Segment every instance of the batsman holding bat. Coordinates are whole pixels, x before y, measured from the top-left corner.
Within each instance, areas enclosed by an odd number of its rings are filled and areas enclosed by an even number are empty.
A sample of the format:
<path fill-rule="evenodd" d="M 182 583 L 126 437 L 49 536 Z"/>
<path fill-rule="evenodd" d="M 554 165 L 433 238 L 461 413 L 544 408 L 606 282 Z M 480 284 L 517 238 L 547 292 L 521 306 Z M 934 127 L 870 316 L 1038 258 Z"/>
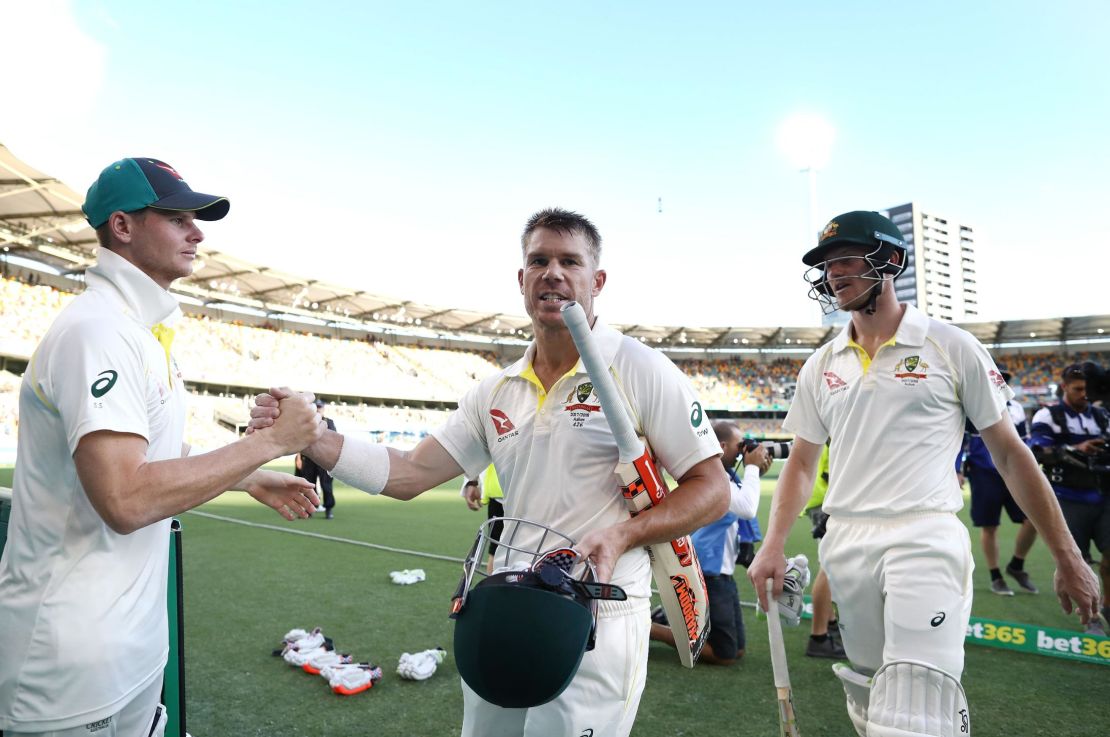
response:
<path fill-rule="evenodd" d="M 627 593 L 627 601 L 599 601 L 594 649 L 585 652 L 575 678 L 556 699 L 532 708 L 501 708 L 482 699 L 464 682 L 463 736 L 510 735 L 629 735 L 646 678 L 652 564 L 645 547 L 675 541 L 723 515 L 729 499 L 728 482 L 718 457 L 721 449 L 688 380 L 664 355 L 604 325 L 594 316 L 593 303 L 606 283 L 606 272 L 598 267 L 602 240 L 592 222 L 576 213 L 552 208 L 533 215 L 521 237 L 523 264 L 517 279 L 535 336 L 523 359 L 485 380 L 464 396 L 447 423 L 408 453 L 330 432 L 305 452 L 346 484 L 405 500 L 460 475 L 475 476 L 492 462 L 503 487 L 506 516 L 538 522 L 576 539 L 575 550 L 593 561 L 598 581 L 616 584 Z M 617 475 L 618 445 L 595 388 L 561 315 L 562 306 L 571 302 L 580 304 L 605 370 L 613 377 L 631 422 L 645 438 L 658 464 L 679 482 L 663 502 L 630 517 Z M 251 425 L 262 428 L 276 415 L 274 395 L 260 395 Z M 521 563 L 506 545 L 494 556 L 496 569 Z M 537 542 L 519 539 L 514 542 L 523 549 Z"/>
<path fill-rule="evenodd" d="M 972 722 L 960 680 L 964 662 L 963 645 L 972 603 L 972 559 L 968 530 L 956 515 L 963 498 L 951 464 L 961 444 L 965 417 L 977 426 L 1008 488 L 1042 535 L 1057 562 L 1056 593 L 1067 612 L 1075 605 L 1084 623 L 1097 608 L 1098 586 L 1070 536 L 1054 496 L 1031 453 L 1017 435 L 1005 405 L 1012 394 L 983 345 L 962 329 L 933 319 L 897 299 L 893 283 L 906 265 L 907 249 L 897 225 L 877 212 L 844 213 L 826 224 L 816 247 L 804 255 L 811 295 L 829 310 L 847 310 L 852 318 L 841 333 L 805 361 L 784 427 L 796 435 L 794 448 L 779 478 L 765 541 L 748 572 L 766 608 L 765 580 L 773 579 L 773 591 L 781 589 L 784 568 L 783 547 L 788 531 L 809 497 L 824 442 L 830 437 L 830 485 L 822 507 L 830 516 L 818 552 L 839 612 L 844 647 L 852 666 L 833 666 L 845 687 L 849 715 L 858 734 L 873 737 L 968 737 Z"/>

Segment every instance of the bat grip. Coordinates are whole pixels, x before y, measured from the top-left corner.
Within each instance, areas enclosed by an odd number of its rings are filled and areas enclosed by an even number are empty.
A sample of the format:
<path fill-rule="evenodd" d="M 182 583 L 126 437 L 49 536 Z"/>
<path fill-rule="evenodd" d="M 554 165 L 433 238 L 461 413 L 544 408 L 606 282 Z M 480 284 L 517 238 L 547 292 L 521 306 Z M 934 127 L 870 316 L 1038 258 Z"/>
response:
<path fill-rule="evenodd" d="M 645 447 L 636 434 L 608 368 L 601 357 L 583 309 L 577 302 L 570 301 L 561 308 L 561 314 L 594 387 L 618 447 L 620 463 L 631 463 L 643 455 Z"/>

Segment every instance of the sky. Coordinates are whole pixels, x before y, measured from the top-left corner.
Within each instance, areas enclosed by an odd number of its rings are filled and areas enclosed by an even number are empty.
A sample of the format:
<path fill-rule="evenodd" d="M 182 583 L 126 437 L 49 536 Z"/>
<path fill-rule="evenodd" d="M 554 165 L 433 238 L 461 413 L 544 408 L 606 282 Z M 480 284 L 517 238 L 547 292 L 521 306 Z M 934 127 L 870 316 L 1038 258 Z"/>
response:
<path fill-rule="evenodd" d="M 975 228 L 982 320 L 1074 316 L 1110 312 L 1104 283 L 1110 230 L 1106 173 L 1110 168 L 1110 46 L 1102 35 L 1110 20 L 1110 4 L 1094 0 L 902 3 L 592 2 L 311 2 L 196 0 L 186 4 L 123 0 L 0 0 L 4 91 L 0 98 L 0 140 L 25 161 L 83 192 L 105 165 L 124 156 L 151 156 L 172 163 L 196 190 L 228 196 L 233 206 L 226 220 L 206 225 L 206 247 L 298 275 L 428 304 L 524 314 L 515 274 L 520 265 L 519 233 L 531 212 L 562 206 L 587 214 L 601 230 L 608 281 L 596 310 L 611 322 L 662 325 L 754 326 L 819 324 L 821 311 L 806 296 L 800 255 L 813 245 L 807 178 L 778 143 L 783 124 L 797 115 L 821 116 L 835 133 L 818 178 L 815 219 L 821 223 L 846 210 L 887 208 L 910 201 Z"/>

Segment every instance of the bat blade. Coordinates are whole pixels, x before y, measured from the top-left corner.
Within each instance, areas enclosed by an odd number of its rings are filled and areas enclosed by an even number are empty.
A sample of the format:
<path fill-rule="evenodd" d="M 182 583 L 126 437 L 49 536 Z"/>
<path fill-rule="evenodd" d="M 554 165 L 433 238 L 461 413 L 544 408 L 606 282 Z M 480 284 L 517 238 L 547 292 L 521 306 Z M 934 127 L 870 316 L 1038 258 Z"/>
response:
<path fill-rule="evenodd" d="M 637 435 L 613 379 L 596 346 L 583 309 L 575 301 L 562 306 L 562 315 L 592 383 L 618 447 L 618 464 L 615 470 L 628 511 L 634 516 L 664 501 L 668 490 L 645 441 Z M 708 601 L 704 577 L 689 535 L 674 540 L 648 546 L 653 575 L 675 642 L 681 664 L 692 668 L 709 634 Z"/>

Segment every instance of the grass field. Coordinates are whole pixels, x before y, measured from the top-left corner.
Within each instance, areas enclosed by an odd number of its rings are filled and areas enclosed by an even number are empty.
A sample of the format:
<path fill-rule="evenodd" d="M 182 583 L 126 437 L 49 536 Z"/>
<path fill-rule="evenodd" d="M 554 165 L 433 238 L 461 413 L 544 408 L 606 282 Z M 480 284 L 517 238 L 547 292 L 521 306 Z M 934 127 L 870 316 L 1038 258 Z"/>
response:
<path fill-rule="evenodd" d="M 182 516 L 185 582 L 188 729 L 196 737 L 239 735 L 325 735 L 426 736 L 458 734 L 461 722 L 461 694 L 453 660 L 449 600 L 462 569 L 459 564 L 355 545 L 354 541 L 462 558 L 484 514 L 467 511 L 454 485 L 446 485 L 405 504 L 339 487 L 335 520 L 316 518 L 291 523 L 235 492 Z M 964 682 L 972 708 L 975 735 L 1099 737 L 1110 733 L 1110 668 L 969 645 Z M 683 735 L 776 735 L 777 730 L 765 624 L 745 608 L 749 654 L 736 667 L 683 669 L 672 649 L 651 645 L 647 685 L 633 735 L 640 737 Z M 285 630 L 320 625 L 341 650 L 381 664 L 386 676 L 376 688 L 354 697 L 333 696 L 323 680 L 292 668 L 269 654 Z M 807 737 L 852 735 L 839 686 L 826 661 L 803 658 L 807 626 L 785 631 L 802 734 Z M 1039 544 L 1026 565 L 1045 593 L 1004 598 L 989 594 L 984 564 L 977 558 L 975 616 L 1075 629 L 1049 592 L 1052 561 Z M 439 645 L 449 649 L 448 660 L 428 682 L 403 682 L 394 672 L 399 654 Z M 411 586 L 393 586 L 387 572 L 416 566 L 427 571 L 427 581 Z M 789 548 L 817 558 L 807 523 L 797 524 Z M 760 518 L 765 523 L 773 480 L 765 479 Z M 1004 554 L 1012 543 L 1013 525 L 1005 525 L 1000 532 Z M 267 527 L 245 526 L 203 515 L 215 515 Z M 747 581 L 740 583 L 743 600 L 754 598 Z M 0 485 L 9 485 L 10 471 L 0 470 Z"/>

